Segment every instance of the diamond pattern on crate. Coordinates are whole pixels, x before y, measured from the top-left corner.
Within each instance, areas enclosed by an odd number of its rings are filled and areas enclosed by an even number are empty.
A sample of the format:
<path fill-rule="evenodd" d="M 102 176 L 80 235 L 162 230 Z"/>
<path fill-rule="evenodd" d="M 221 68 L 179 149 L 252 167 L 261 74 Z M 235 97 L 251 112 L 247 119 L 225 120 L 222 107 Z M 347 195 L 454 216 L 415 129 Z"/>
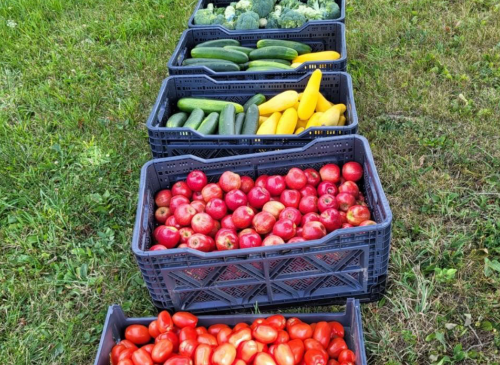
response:
<path fill-rule="evenodd" d="M 213 267 L 205 267 L 201 268 L 194 268 L 185 270 L 181 270 L 186 276 L 199 282 L 203 281 L 203 280 L 207 279 L 208 276 L 212 274 L 212 272 L 217 268 Z M 181 275 L 178 276 L 182 277 Z"/>
<path fill-rule="evenodd" d="M 299 278 L 301 279 L 296 279 L 283 281 L 283 283 L 289 286 L 295 290 L 297 291 L 301 291 L 305 290 L 310 287 L 311 283 L 312 285 L 316 279 L 317 278 Z"/>
<path fill-rule="evenodd" d="M 215 283 L 236 280 L 252 278 L 252 276 L 246 272 L 240 269 L 239 265 L 229 265 L 217 278 L 214 282 Z"/>
<path fill-rule="evenodd" d="M 248 285 L 244 286 L 235 286 L 218 288 L 219 290 L 236 299 L 236 298 L 239 299 L 244 297 L 251 292 L 254 288 L 255 287 L 251 285 Z"/>
<path fill-rule="evenodd" d="M 191 303 L 208 302 L 215 301 L 219 301 L 223 300 L 223 299 L 214 295 L 209 294 L 208 291 L 201 291 L 199 294 L 190 301 Z"/>
<path fill-rule="evenodd" d="M 312 263 L 305 259 L 300 257 L 296 258 L 290 259 L 286 263 L 286 264 L 277 269 L 277 278 L 288 275 L 292 274 L 308 272 L 321 272 L 325 271 L 316 266 Z"/>

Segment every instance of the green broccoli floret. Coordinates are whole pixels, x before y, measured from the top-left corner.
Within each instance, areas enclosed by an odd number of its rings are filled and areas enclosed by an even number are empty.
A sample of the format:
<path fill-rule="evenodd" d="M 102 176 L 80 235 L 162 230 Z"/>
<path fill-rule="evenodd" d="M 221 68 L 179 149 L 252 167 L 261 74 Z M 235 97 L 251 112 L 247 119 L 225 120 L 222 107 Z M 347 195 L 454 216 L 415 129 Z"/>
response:
<path fill-rule="evenodd" d="M 224 15 L 220 14 L 216 16 L 212 23 L 212 25 L 224 25 L 222 24 L 226 23 L 226 19 L 225 19 Z"/>
<path fill-rule="evenodd" d="M 256 13 L 262 18 L 266 17 L 269 13 L 271 13 L 275 4 L 275 0 L 253 0 L 252 3 L 252 11 L 256 12 Z"/>
<path fill-rule="evenodd" d="M 252 2 L 249 0 L 241 0 L 237 2 L 234 9 L 242 12 L 250 11 L 252 7 Z"/>
<path fill-rule="evenodd" d="M 222 25 L 226 28 L 230 30 L 235 30 L 235 28 L 236 22 L 233 20 L 229 21 L 227 21 Z"/>
<path fill-rule="evenodd" d="M 228 21 L 232 21 L 235 17 L 236 16 L 236 12 L 234 7 L 230 5 L 231 6 L 226 7 L 225 11 L 224 12 L 225 19 Z"/>
<path fill-rule="evenodd" d="M 278 21 L 281 28 L 297 28 L 302 26 L 307 20 L 303 15 L 298 12 L 294 10 L 289 10 L 285 9 L 280 17 Z"/>
<path fill-rule="evenodd" d="M 267 23 L 265 27 L 267 29 L 281 28 L 280 27 L 278 21 L 279 18 L 274 16 L 272 12 L 268 17 L 267 19 Z"/>
<path fill-rule="evenodd" d="M 333 0 L 308 0 L 308 6 L 322 13 L 322 19 L 336 19 L 340 17 L 340 9 L 337 3 Z"/>
<path fill-rule="evenodd" d="M 280 2 L 279 0 L 279 5 L 283 7 L 283 9 L 297 9 L 300 5 L 304 5 L 303 4 L 300 0 L 281 0 Z"/>
<path fill-rule="evenodd" d="M 213 12 L 213 9 L 207 9 L 209 8 L 205 9 L 201 9 L 196 12 L 194 19 L 194 23 L 197 25 L 211 25 L 214 20 L 215 20 L 216 16 Z"/>
<path fill-rule="evenodd" d="M 298 9 L 296 9 L 296 11 L 303 15 L 307 20 L 322 20 L 323 18 L 323 13 L 319 10 L 314 9 L 305 5 L 300 5 Z"/>
<path fill-rule="evenodd" d="M 247 11 L 249 12 L 244 13 L 239 16 L 237 20 L 235 29 L 238 30 L 245 30 L 258 29 L 259 27 L 259 19 L 260 19 L 258 14 L 252 11 Z"/>

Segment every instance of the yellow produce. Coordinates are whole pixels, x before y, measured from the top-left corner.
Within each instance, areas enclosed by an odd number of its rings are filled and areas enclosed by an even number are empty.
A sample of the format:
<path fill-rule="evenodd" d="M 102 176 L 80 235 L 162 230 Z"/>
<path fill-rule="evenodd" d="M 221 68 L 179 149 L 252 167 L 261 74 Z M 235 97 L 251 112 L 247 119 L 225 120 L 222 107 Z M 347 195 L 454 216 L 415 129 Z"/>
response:
<path fill-rule="evenodd" d="M 339 122 L 341 114 L 343 114 L 344 113 L 346 109 L 344 104 L 338 104 L 333 106 L 325 112 L 323 114 L 320 118 L 319 121 L 320 125 L 325 126 L 337 126 Z"/>
<path fill-rule="evenodd" d="M 337 52 L 333 51 L 324 51 L 320 52 L 311 53 L 300 55 L 296 58 L 293 61 L 292 68 L 294 63 L 299 63 L 317 61 L 331 61 L 339 59 L 341 55 Z"/>
<path fill-rule="evenodd" d="M 268 118 L 267 116 L 259 116 L 259 126 L 263 124 L 262 123 L 266 121 Z"/>
<path fill-rule="evenodd" d="M 299 134 L 303 132 L 304 131 L 304 127 L 301 127 L 297 128 L 294 134 L 298 135 Z"/>
<path fill-rule="evenodd" d="M 297 68 L 302 65 L 302 62 L 295 62 L 291 64 L 292 69 L 293 68 Z"/>
<path fill-rule="evenodd" d="M 275 134 L 278 123 L 282 115 L 280 112 L 275 112 L 264 122 L 260 126 L 256 134 L 258 135 Z"/>
<path fill-rule="evenodd" d="M 301 120 L 299 119 L 297 123 L 297 128 L 304 127 L 305 129 L 305 125 L 306 127 L 308 121 L 306 120 Z"/>
<path fill-rule="evenodd" d="M 303 95 L 303 92 L 302 92 L 298 94 L 298 100 L 300 101 Z"/>
<path fill-rule="evenodd" d="M 319 91 L 322 78 L 322 73 L 320 69 L 316 69 L 312 74 L 303 93 L 298 110 L 298 117 L 303 120 L 309 119 L 314 113 L 317 103 L 319 95 Z"/>
<path fill-rule="evenodd" d="M 295 103 L 293 107 L 294 109 L 298 109 L 300 103 L 298 102 L 296 103 Z"/>
<path fill-rule="evenodd" d="M 318 112 L 314 114 L 313 115 L 309 120 L 306 125 L 305 129 L 312 127 L 320 126 L 319 120 L 320 118 L 323 114 L 322 112 Z"/>
<path fill-rule="evenodd" d="M 338 125 L 340 126 L 344 126 L 346 122 L 346 117 L 343 115 L 341 115 L 339 121 Z"/>
<path fill-rule="evenodd" d="M 293 108 L 287 108 L 281 117 L 278 123 L 276 130 L 276 134 L 293 134 L 296 128 L 298 118 L 297 111 Z"/>
<path fill-rule="evenodd" d="M 285 110 L 293 107 L 297 103 L 298 99 L 298 93 L 292 90 L 288 90 L 277 95 L 260 105 L 259 106 L 259 115 L 264 115 Z"/>
<path fill-rule="evenodd" d="M 328 101 L 320 92 L 319 95 L 316 107 L 316 112 L 324 112 L 328 110 L 333 104 Z"/>

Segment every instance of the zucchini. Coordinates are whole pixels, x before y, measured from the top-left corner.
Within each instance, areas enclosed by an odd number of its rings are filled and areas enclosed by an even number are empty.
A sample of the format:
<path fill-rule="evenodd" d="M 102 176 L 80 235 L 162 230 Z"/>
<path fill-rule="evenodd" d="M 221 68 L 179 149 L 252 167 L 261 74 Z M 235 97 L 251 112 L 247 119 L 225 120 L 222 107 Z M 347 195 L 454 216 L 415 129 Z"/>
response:
<path fill-rule="evenodd" d="M 249 68 L 260 67 L 266 67 L 277 68 L 285 70 L 293 70 L 293 68 L 288 65 L 286 65 L 281 63 L 264 61 L 262 60 L 256 60 L 254 61 L 250 61 L 249 64 Z"/>
<path fill-rule="evenodd" d="M 254 72 L 271 71 L 282 71 L 282 69 L 281 68 L 271 67 L 252 67 L 245 70 L 248 72 Z"/>
<path fill-rule="evenodd" d="M 251 105 L 250 105 L 245 115 L 245 118 L 241 134 L 246 135 L 252 135 L 256 133 L 258 128 L 259 116 L 259 110 L 257 106 L 258 105 L 253 104 Z"/>
<path fill-rule="evenodd" d="M 221 48 L 227 46 L 238 46 L 240 45 L 239 41 L 232 39 L 218 39 L 216 40 L 206 41 L 195 46 L 195 48 L 204 47 L 217 47 Z"/>
<path fill-rule="evenodd" d="M 215 112 L 212 112 L 204 119 L 199 127 L 198 127 L 197 131 L 203 134 L 214 134 L 217 128 L 218 121 L 219 117 L 219 114 Z"/>
<path fill-rule="evenodd" d="M 183 112 L 173 114 L 167 121 L 166 126 L 168 128 L 175 128 L 182 127 L 183 125 L 186 121 L 188 117 L 187 113 Z"/>
<path fill-rule="evenodd" d="M 215 47 L 202 47 L 198 48 L 191 49 L 191 56 L 194 58 L 201 58 L 220 59 L 230 61 L 237 63 L 244 63 L 248 61 L 248 57 L 245 53 L 238 51 L 227 49 Z"/>
<path fill-rule="evenodd" d="M 229 45 L 224 47 L 226 49 L 239 51 L 244 53 L 248 55 L 251 54 L 249 53 L 255 49 L 253 48 L 238 46 Z"/>
<path fill-rule="evenodd" d="M 298 55 L 296 50 L 288 47 L 278 46 L 269 46 L 271 47 L 260 48 L 255 50 L 251 52 L 249 56 L 251 60 L 264 59 L 277 59 L 294 60 Z"/>
<path fill-rule="evenodd" d="M 290 66 L 291 64 L 291 62 L 287 60 L 279 59 L 259 59 L 259 61 L 263 61 L 279 63 Z"/>
<path fill-rule="evenodd" d="M 219 135 L 235 135 L 235 107 L 231 104 L 227 104 L 222 111 L 219 117 Z"/>
<path fill-rule="evenodd" d="M 281 40 L 269 39 L 262 39 L 257 42 L 257 48 L 262 48 L 276 46 L 281 46 L 291 48 L 297 51 L 298 55 L 309 53 L 311 53 L 312 50 L 310 46 L 306 44 L 294 41 Z"/>
<path fill-rule="evenodd" d="M 245 117 L 245 113 L 240 113 L 236 115 L 235 128 L 235 134 L 241 134 L 241 132 Z"/>
<path fill-rule="evenodd" d="M 262 94 L 256 94 L 249 99 L 247 101 L 243 106 L 245 111 L 247 111 L 250 105 L 256 104 L 254 105 L 259 105 L 265 102 L 266 101 L 266 97 Z"/>
<path fill-rule="evenodd" d="M 198 98 L 181 98 L 177 103 L 177 107 L 182 111 L 187 112 L 191 112 L 195 109 L 198 108 L 202 109 L 205 113 L 217 112 L 221 112 L 224 107 L 228 104 L 233 104 L 237 113 L 244 111 L 243 106 L 236 103 L 219 100 L 208 99 Z"/>
<path fill-rule="evenodd" d="M 229 61 L 213 59 L 188 59 L 183 62 L 183 66 L 191 66 L 200 67 L 204 66 L 214 71 L 221 72 L 229 72 L 240 71 L 240 66 L 233 62 Z M 193 60 L 204 60 L 200 62 L 185 62 Z"/>
<path fill-rule="evenodd" d="M 192 111 L 189 117 L 183 126 L 183 127 L 195 129 L 195 130 L 199 127 L 202 122 L 205 115 L 204 111 L 201 109 L 197 108 Z"/>

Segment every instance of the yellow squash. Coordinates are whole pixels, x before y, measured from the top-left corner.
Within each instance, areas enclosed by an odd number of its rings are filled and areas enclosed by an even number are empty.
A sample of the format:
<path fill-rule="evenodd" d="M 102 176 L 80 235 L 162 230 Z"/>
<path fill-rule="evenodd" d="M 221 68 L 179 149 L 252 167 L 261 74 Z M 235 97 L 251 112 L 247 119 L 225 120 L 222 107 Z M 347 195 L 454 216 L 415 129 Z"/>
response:
<path fill-rule="evenodd" d="M 259 116 L 259 126 L 263 124 L 268 118 L 269 117 L 263 116 Z"/>
<path fill-rule="evenodd" d="M 304 127 L 304 129 L 307 124 L 308 120 L 301 120 L 299 119 L 297 123 L 297 128 Z"/>
<path fill-rule="evenodd" d="M 294 68 L 299 68 L 297 67 L 301 66 L 302 62 L 295 62 L 291 64 L 291 67 Z"/>
<path fill-rule="evenodd" d="M 320 126 L 319 120 L 320 118 L 323 114 L 322 112 L 318 112 L 314 114 L 313 115 L 309 120 L 306 125 L 305 129 L 312 127 Z"/>
<path fill-rule="evenodd" d="M 297 57 L 293 60 L 293 64 L 298 63 L 308 62 L 321 61 L 331 61 L 336 60 L 340 58 L 340 54 L 338 52 L 332 51 L 321 51 L 323 52 L 319 52 L 304 54 Z"/>
<path fill-rule="evenodd" d="M 298 102 L 294 104 L 293 108 L 297 110 L 299 106 L 300 103 Z"/>
<path fill-rule="evenodd" d="M 276 134 L 293 134 L 296 128 L 298 118 L 297 113 L 297 111 L 293 108 L 287 108 L 281 117 L 278 123 L 276 130 Z"/>
<path fill-rule="evenodd" d="M 316 69 L 312 74 L 302 95 L 298 109 L 298 117 L 303 120 L 309 119 L 314 113 L 317 103 L 319 95 L 319 91 L 322 78 L 322 73 L 320 69 Z"/>
<path fill-rule="evenodd" d="M 319 95 L 316 107 L 316 112 L 326 112 L 333 104 L 328 101 L 320 92 Z"/>
<path fill-rule="evenodd" d="M 297 103 L 298 99 L 298 93 L 292 90 L 288 90 L 277 95 L 260 105 L 259 106 L 259 115 L 264 115 L 285 110 L 292 107 Z"/>
<path fill-rule="evenodd" d="M 341 115 L 339 121 L 338 126 L 344 126 L 346 122 L 346 117 L 343 115 Z"/>
<path fill-rule="evenodd" d="M 339 122 L 341 114 L 345 112 L 346 108 L 344 104 L 336 104 L 323 113 L 319 120 L 320 125 L 325 126 L 337 126 Z"/>
<path fill-rule="evenodd" d="M 280 112 L 274 112 L 270 117 L 266 119 L 266 121 L 261 124 L 256 134 L 258 135 L 262 135 L 275 134 L 278 122 L 280 119 L 282 115 Z"/>
<path fill-rule="evenodd" d="M 304 131 L 304 127 L 300 127 L 296 129 L 294 133 L 295 134 L 297 135 L 303 132 Z"/>

